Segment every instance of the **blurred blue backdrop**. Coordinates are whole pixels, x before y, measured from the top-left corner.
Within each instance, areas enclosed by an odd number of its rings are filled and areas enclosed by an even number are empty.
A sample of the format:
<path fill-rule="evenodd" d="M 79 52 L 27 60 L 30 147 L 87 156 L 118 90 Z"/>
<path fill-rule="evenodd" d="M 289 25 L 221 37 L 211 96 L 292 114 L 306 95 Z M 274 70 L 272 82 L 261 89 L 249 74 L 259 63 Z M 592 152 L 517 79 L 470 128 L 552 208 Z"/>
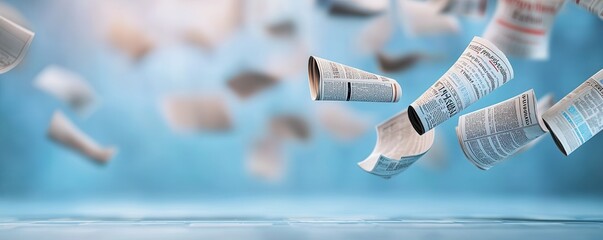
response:
<path fill-rule="evenodd" d="M 376 142 L 376 132 L 371 128 L 359 138 L 347 142 L 334 139 L 317 123 L 316 108 L 325 102 L 311 102 L 304 64 L 298 73 L 289 75 L 275 86 L 247 100 L 241 100 L 227 88 L 226 81 L 241 70 L 262 68 L 270 52 L 278 51 L 279 44 L 257 35 L 250 24 L 245 24 L 210 52 L 189 44 L 171 43 L 157 46 L 140 61 L 133 61 L 107 44 L 100 28 L 102 20 L 112 15 L 99 15 L 98 6 L 102 1 L 50 0 L 2 0 L 21 12 L 36 35 L 27 57 L 16 69 L 0 76 L 0 200 L 63 201 L 146 199 L 187 199 L 276 196 L 393 196 L 400 198 L 413 195 L 444 199 L 450 196 L 527 196 L 562 198 L 568 196 L 603 196 L 603 135 L 596 136 L 567 158 L 559 151 L 549 136 L 532 149 L 504 162 L 488 171 L 477 170 L 461 153 L 454 131 L 458 115 L 437 128 L 436 137 L 444 150 L 446 165 L 434 170 L 418 162 L 400 175 L 387 180 L 363 172 L 356 164 L 370 154 Z M 482 34 L 497 3 L 490 1 L 486 18 L 481 20 L 461 19 L 462 30 L 457 34 L 418 38 L 405 37 L 394 7 L 391 16 L 395 30 L 383 50 L 391 54 L 420 51 L 442 55 L 442 60 L 421 63 L 408 71 L 393 74 L 380 72 L 375 54 L 358 51 L 357 38 L 371 18 L 334 18 L 317 6 L 293 8 L 292 14 L 298 21 L 299 38 L 308 45 L 308 53 L 396 79 L 402 85 L 403 95 L 399 103 L 341 103 L 370 118 L 373 126 L 407 107 L 451 66 L 473 37 Z M 462 112 L 467 113 L 507 99 L 533 87 L 538 97 L 553 92 L 557 101 L 603 67 L 603 21 L 568 1 L 556 18 L 552 31 L 549 61 L 537 61 L 509 58 L 515 70 L 515 79 Z M 284 180 L 274 183 L 263 182 L 247 174 L 245 160 L 250 144 L 265 133 L 270 117 L 282 113 L 299 113 L 309 120 L 312 131 L 311 140 L 305 143 L 286 143 L 287 167 Z M 222 93 L 226 98 L 234 120 L 233 131 L 222 133 L 176 134 L 168 127 L 158 107 L 161 97 L 169 92 Z M 100 96 L 100 104 L 90 116 L 83 118 L 75 114 L 64 104 L 35 88 L 32 83 L 39 72 L 51 64 L 60 65 L 85 77 Z M 60 108 L 85 132 L 104 145 L 116 145 L 120 151 L 106 166 L 100 166 L 49 140 L 46 133 L 52 113 Z M 306 1 L 287 1 L 288 5 L 305 5 Z"/>

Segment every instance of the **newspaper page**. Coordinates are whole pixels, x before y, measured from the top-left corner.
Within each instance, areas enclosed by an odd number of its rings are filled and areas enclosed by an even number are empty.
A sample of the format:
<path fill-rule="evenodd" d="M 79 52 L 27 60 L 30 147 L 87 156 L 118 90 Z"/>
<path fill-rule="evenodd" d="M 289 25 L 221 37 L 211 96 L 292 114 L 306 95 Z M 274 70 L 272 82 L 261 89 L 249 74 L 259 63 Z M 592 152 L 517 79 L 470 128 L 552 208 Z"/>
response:
<path fill-rule="evenodd" d="M 48 136 L 53 140 L 101 164 L 107 163 L 116 153 L 116 149 L 112 147 L 104 148 L 99 145 L 75 126 L 62 112 L 57 111 L 53 114 L 48 131 Z"/>
<path fill-rule="evenodd" d="M 5 73 L 17 66 L 22 60 L 34 37 L 34 33 L 24 28 L 1 16 L 0 17 L 0 74 Z"/>
<path fill-rule="evenodd" d="M 553 94 L 549 93 L 543 97 L 539 98 L 537 104 L 537 113 L 540 114 L 539 118 L 542 118 L 542 114 L 545 112 L 555 104 Z M 513 156 L 515 156 L 524 152 L 530 149 L 535 146 L 547 136 L 543 135 L 531 141 L 523 147 L 518 150 Z M 545 129 L 548 133 L 548 129 L 545 128 Z"/>
<path fill-rule="evenodd" d="M 376 127 L 378 137 L 376 145 L 372 153 L 364 161 L 357 163 L 362 169 L 372 174 L 388 179 L 397 174 L 401 173 L 422 156 L 430 149 L 434 141 L 435 130 L 429 131 L 427 134 L 419 135 L 413 130 L 408 117 L 407 111 L 403 111 Z"/>
<path fill-rule="evenodd" d="M 566 96 L 543 114 L 543 119 L 546 125 L 560 150 L 566 155 L 570 154 L 587 141 L 603 129 L 603 69 L 602 69 Z"/>
<path fill-rule="evenodd" d="M 474 37 L 469 45 L 456 62 L 441 78 L 416 100 L 409 107 L 409 114 L 412 125 L 419 134 L 422 134 L 442 123 L 481 98 L 507 82 L 514 78 L 514 72 L 506 56 L 495 45 L 484 39 L 479 37 Z"/>
<path fill-rule="evenodd" d="M 34 81 L 34 85 L 39 89 L 49 94 L 66 103 L 69 107 L 82 116 L 86 116 L 91 113 L 97 101 L 96 94 L 92 88 L 82 77 L 77 74 L 58 66 L 51 65 L 47 67 L 38 75 Z"/>
<path fill-rule="evenodd" d="M 595 14 L 600 18 L 603 19 L 603 0 L 576 0 L 575 2 L 580 6 L 585 9 Z"/>
<path fill-rule="evenodd" d="M 476 18 L 481 18 L 485 16 L 487 5 L 488 0 L 434 0 L 431 2 L 437 6 L 441 13 L 448 14 L 471 17 Z"/>
<path fill-rule="evenodd" d="M 483 170 L 487 170 L 515 153 L 520 149 L 547 132 L 543 122 L 541 120 L 537 111 L 537 104 L 535 95 L 532 89 L 517 96 L 502 102 L 480 110 L 464 115 L 459 118 L 459 122 L 457 130 L 457 135 L 461 146 L 464 153 L 467 157 L 474 165 Z"/>
<path fill-rule="evenodd" d="M 309 72 L 309 82 L 312 100 L 350 101 L 377 102 L 398 102 L 401 95 L 401 87 L 395 80 L 367 72 L 341 64 L 316 57 L 312 55 L 309 60 L 308 70 Z"/>
<path fill-rule="evenodd" d="M 429 2 L 424 2 L 412 0 L 398 0 L 397 4 L 399 11 L 400 19 L 405 32 L 409 36 L 416 37 L 455 33 L 460 32 L 460 25 L 458 20 L 453 16 L 441 13 L 437 6 Z"/>
<path fill-rule="evenodd" d="M 488 39 L 502 50 L 506 54 L 529 59 L 540 60 L 546 60 L 549 55 L 549 38 L 550 32 L 554 19 L 564 3 L 564 0 L 500 0 L 494 15 L 484 33 L 484 38 Z"/>

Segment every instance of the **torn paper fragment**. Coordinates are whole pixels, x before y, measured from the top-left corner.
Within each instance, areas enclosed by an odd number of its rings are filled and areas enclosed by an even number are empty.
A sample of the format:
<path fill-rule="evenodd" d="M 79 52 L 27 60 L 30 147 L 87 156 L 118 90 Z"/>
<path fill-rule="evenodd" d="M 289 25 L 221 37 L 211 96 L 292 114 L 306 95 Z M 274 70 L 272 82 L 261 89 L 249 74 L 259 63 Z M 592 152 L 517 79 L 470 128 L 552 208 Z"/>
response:
<path fill-rule="evenodd" d="M 456 33 L 460 31 L 460 26 L 458 21 L 454 16 L 443 14 L 432 3 L 412 0 L 398 0 L 398 6 L 400 18 L 403 28 L 407 35 L 414 37 L 437 35 L 453 33 Z"/>
<path fill-rule="evenodd" d="M 550 34 L 553 22 L 556 16 L 563 4 L 565 0 L 503 0 L 498 2 L 495 13 L 485 31 L 483 37 L 490 41 L 507 55 L 536 60 L 544 60 L 548 59 L 549 53 L 549 48 Z"/>
<path fill-rule="evenodd" d="M 56 111 L 52 117 L 48 131 L 48 135 L 52 140 L 69 148 L 101 164 L 107 163 L 115 154 L 117 150 L 113 147 L 102 147 L 80 130 L 60 111 Z"/>
<path fill-rule="evenodd" d="M 222 132 L 230 130 L 232 126 L 231 116 L 225 99 L 219 96 L 209 96 L 198 94 L 175 94 L 166 97 L 162 100 L 161 107 L 162 112 L 168 123 L 172 129 L 178 132 Z"/>
<path fill-rule="evenodd" d="M 386 11 L 389 7 L 389 0 L 331 0 L 328 6 L 328 11 L 331 16 L 359 17 L 368 17 L 372 16 L 377 15 Z"/>
<path fill-rule="evenodd" d="M 391 56 L 380 52 L 376 54 L 380 69 L 385 72 L 401 72 L 406 71 L 413 67 L 418 63 L 423 60 L 431 58 L 429 55 L 417 52 L 396 56 Z"/>
<path fill-rule="evenodd" d="M 0 74 L 8 72 L 19 64 L 23 59 L 34 37 L 34 33 L 0 15 Z"/>
<path fill-rule="evenodd" d="M 228 86 L 238 97 L 242 99 L 246 99 L 251 97 L 266 89 L 272 87 L 278 83 L 278 79 L 273 76 L 269 74 L 255 71 L 245 71 L 240 73 L 232 78 L 227 82 Z"/>
<path fill-rule="evenodd" d="M 343 141 L 350 141 L 355 139 L 366 133 L 369 127 L 370 119 L 364 115 L 355 111 L 347 106 L 334 104 L 329 104 L 327 105 L 320 105 L 317 110 L 318 121 L 323 128 L 330 134 L 336 138 Z"/>
<path fill-rule="evenodd" d="M 576 0 L 575 2 L 581 7 L 592 13 L 593 13 L 599 17 L 599 18 L 603 19 L 603 0 Z"/>
<path fill-rule="evenodd" d="M 579 86 L 558 102 L 542 115 L 543 120 L 560 150 L 566 155 L 570 154 L 598 133 L 603 129 L 603 69 L 602 69 Z"/>
<path fill-rule="evenodd" d="M 418 133 L 422 134 L 444 122 L 484 96 L 511 80 L 514 76 L 513 70 L 507 58 L 494 44 L 480 37 L 474 37 L 468 46 L 455 63 L 441 78 L 408 107 L 411 122 Z"/>
<path fill-rule="evenodd" d="M 278 140 L 271 138 L 264 138 L 258 140 L 251 145 L 251 149 L 249 150 L 246 163 L 247 165 L 247 171 L 253 176 L 263 180 L 275 182 L 283 179 L 286 167 L 286 162 L 282 151 L 282 147 Z"/>
<path fill-rule="evenodd" d="M 275 138 L 284 140 L 288 139 L 292 139 L 302 141 L 307 141 L 310 137 L 310 127 L 308 123 L 305 119 L 300 116 L 292 115 L 285 115 L 287 114 L 274 117 L 270 120 L 270 135 Z"/>
<path fill-rule="evenodd" d="M 191 1 L 182 1 L 164 0 L 158 9 L 165 5 L 173 9 L 171 12 L 167 11 L 164 12 L 161 19 L 167 22 L 172 29 L 177 29 L 184 33 L 183 36 L 188 42 L 195 43 L 200 47 L 204 49 L 212 49 L 217 47 L 233 35 L 242 26 L 242 22 L 244 11 L 243 7 L 246 2 L 239 0 L 213 0 Z M 176 11 L 179 14 L 171 14 Z"/>
<path fill-rule="evenodd" d="M 361 52 L 366 53 L 374 53 L 380 51 L 386 44 L 390 39 L 393 33 L 394 29 L 394 24 L 392 18 L 389 14 L 384 14 L 370 21 L 360 32 L 358 36 L 357 41 L 358 48 Z"/>
<path fill-rule="evenodd" d="M 310 92 L 312 100 L 341 101 L 385 102 L 397 102 L 401 95 L 401 88 L 397 81 L 393 79 L 381 76 L 317 57 L 311 56 L 308 64 Z"/>
<path fill-rule="evenodd" d="M 432 3 L 435 4 L 441 13 L 474 18 L 483 18 L 486 12 L 487 4 L 488 0 L 433 0 Z"/>
<path fill-rule="evenodd" d="M 432 147 L 434 140 L 435 130 L 432 130 L 420 136 L 411 126 L 408 116 L 407 110 L 397 114 L 383 123 L 377 126 L 377 142 L 373 151 L 366 159 L 358 164 L 361 168 L 367 172 L 387 179 L 406 170 L 412 164 L 424 155 Z"/>
<path fill-rule="evenodd" d="M 139 60 L 143 58 L 153 49 L 155 44 L 150 36 L 142 27 L 135 24 L 134 22 L 130 21 L 126 18 L 121 18 L 121 21 L 114 21 L 110 23 L 107 37 L 110 44 L 115 48 L 124 53 L 134 60 Z"/>
<path fill-rule="evenodd" d="M 532 141 L 542 136 L 547 132 L 538 112 L 535 94 L 533 90 L 529 90 L 515 97 L 491 106 L 473 112 L 460 117 L 457 130 L 457 135 L 463 151 L 466 156 L 474 165 L 483 170 L 486 170 L 501 162 L 514 154 Z"/>
<path fill-rule="evenodd" d="M 309 50 L 307 45 L 304 42 L 296 40 L 282 50 L 275 51 L 275 53 L 269 55 L 266 61 L 265 68 L 265 74 L 272 76 L 279 79 L 286 79 L 289 77 L 298 75 L 303 73 L 306 68 L 307 59 Z"/>
<path fill-rule="evenodd" d="M 39 89 L 49 94 L 65 103 L 75 112 L 83 116 L 90 114 L 96 103 L 96 94 L 92 88 L 83 77 L 59 66 L 52 65 L 45 68 L 37 77 L 34 82 L 34 85 Z"/>
<path fill-rule="evenodd" d="M 271 36 L 279 38 L 285 38 L 292 37 L 295 35 L 296 31 L 296 27 L 295 23 L 291 20 L 285 20 L 277 22 L 276 22 L 269 24 L 266 26 L 266 30 Z"/>

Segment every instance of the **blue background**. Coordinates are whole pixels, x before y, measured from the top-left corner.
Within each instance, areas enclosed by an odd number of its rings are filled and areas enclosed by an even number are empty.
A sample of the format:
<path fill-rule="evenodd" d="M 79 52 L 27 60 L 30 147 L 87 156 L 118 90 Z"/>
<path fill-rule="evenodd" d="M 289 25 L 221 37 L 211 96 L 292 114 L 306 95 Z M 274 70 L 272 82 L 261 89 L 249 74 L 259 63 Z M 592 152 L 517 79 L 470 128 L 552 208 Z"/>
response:
<path fill-rule="evenodd" d="M 47 1 L 11 0 L 6 2 L 20 10 L 27 19 L 36 35 L 27 57 L 18 68 L 0 76 L 0 200 L 41 201 L 133 200 L 138 202 L 161 199 L 165 200 L 230 199 L 234 197 L 299 196 L 363 196 L 397 198 L 416 196 L 432 199 L 445 199 L 452 196 L 485 197 L 533 196 L 562 199 L 569 196 L 603 197 L 603 136 L 597 135 L 568 157 L 559 151 L 549 136 L 532 149 L 487 171 L 478 170 L 462 154 L 454 132 L 458 116 L 437 127 L 436 138 L 445 148 L 447 165 L 440 169 L 432 169 L 416 163 L 405 172 L 388 180 L 365 173 L 356 164 L 372 152 L 377 135 L 372 128 L 355 141 L 343 142 L 335 139 L 318 126 L 315 115 L 316 107 L 325 103 L 311 101 L 305 71 L 246 101 L 240 100 L 225 86 L 228 78 L 242 69 L 256 67 L 274 45 L 242 30 L 236 33 L 211 54 L 189 45 L 172 45 L 157 48 L 141 61 L 134 64 L 94 35 L 94 10 L 83 1 L 53 0 Z M 449 68 L 474 36 L 482 34 L 495 7 L 495 2 L 489 2 L 487 17 L 480 21 L 461 19 L 462 31 L 457 34 L 420 38 L 406 38 L 399 23 L 385 49 L 392 54 L 418 50 L 441 54 L 444 58 L 440 61 L 422 63 L 404 73 L 388 74 L 380 72 L 374 55 L 356 51 L 356 37 L 369 20 L 333 18 L 326 15 L 324 9 L 316 8 L 303 16 L 302 36 L 309 44 L 311 54 L 393 78 L 401 84 L 404 93 L 399 103 L 390 104 L 368 103 L 342 103 L 371 118 L 373 126 L 404 109 Z M 552 31 L 549 61 L 538 61 L 510 58 L 515 71 L 515 79 L 466 109 L 463 114 L 491 105 L 533 88 L 539 97 L 551 92 L 558 100 L 603 67 L 603 21 L 568 1 L 556 18 Z M 312 127 L 312 139 L 307 143 L 286 144 L 288 164 L 286 176 L 280 183 L 268 183 L 258 180 L 247 174 L 244 161 L 250 143 L 264 134 L 270 117 L 282 113 L 297 113 L 308 117 Z M 221 93 L 225 95 L 234 118 L 234 129 L 227 133 L 175 134 L 167 125 L 157 107 L 161 96 L 172 91 L 192 91 L 206 93 Z M 57 100 L 33 87 L 33 80 L 40 71 L 50 64 L 60 65 L 84 76 L 99 94 L 102 102 L 91 116 L 82 119 Z M 82 129 L 100 143 L 118 146 L 120 152 L 105 166 L 100 166 L 50 141 L 45 135 L 52 112 L 60 108 Z"/>

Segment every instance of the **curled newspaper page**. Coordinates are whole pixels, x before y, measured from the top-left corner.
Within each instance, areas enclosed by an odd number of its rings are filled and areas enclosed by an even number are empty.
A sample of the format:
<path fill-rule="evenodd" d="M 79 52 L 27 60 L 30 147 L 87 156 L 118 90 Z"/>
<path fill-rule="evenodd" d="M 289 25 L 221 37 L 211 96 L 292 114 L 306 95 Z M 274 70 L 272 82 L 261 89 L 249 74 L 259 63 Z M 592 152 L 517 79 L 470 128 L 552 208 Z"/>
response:
<path fill-rule="evenodd" d="M 48 131 L 48 136 L 53 140 L 99 163 L 103 164 L 109 161 L 116 153 L 116 149 L 112 147 L 106 148 L 100 146 L 93 140 L 76 127 L 62 112 L 57 111 L 53 114 Z"/>
<path fill-rule="evenodd" d="M 419 135 L 413 130 L 408 117 L 407 111 L 403 111 L 382 123 L 377 128 L 378 139 L 375 147 L 372 153 L 363 161 L 357 164 L 364 170 L 370 173 L 387 179 L 405 170 L 427 152 L 431 147 L 434 141 L 435 130 L 431 130 L 427 134 Z"/>
<path fill-rule="evenodd" d="M 457 33 L 460 29 L 460 25 L 455 16 L 453 16 L 441 13 L 439 8 L 435 4 L 428 2 L 424 2 L 412 0 L 398 0 L 398 4 L 399 13 L 405 33 L 409 36 L 417 37 L 434 35 L 452 33 Z"/>
<path fill-rule="evenodd" d="M 570 154 L 595 135 L 603 129 L 603 69 L 602 69 L 566 96 L 544 113 L 542 117 L 546 125 L 560 150 L 566 155 Z"/>
<path fill-rule="evenodd" d="M 341 64 L 330 61 L 313 56 L 311 56 L 308 65 L 309 81 L 311 96 L 313 100 L 350 101 L 377 102 L 398 102 L 401 95 L 401 88 L 396 80 L 370 73 Z"/>
<path fill-rule="evenodd" d="M 472 41 L 453 66 L 433 85 L 420 97 L 409 106 L 408 112 L 412 125 L 419 134 L 423 134 L 429 130 L 434 128 L 481 98 L 507 82 L 514 78 L 514 72 L 506 56 L 494 44 L 480 37 L 474 37 Z"/>
<path fill-rule="evenodd" d="M 506 54 L 524 58 L 539 60 L 547 60 L 549 53 L 549 38 L 550 32 L 554 19 L 564 3 L 564 0 L 500 0 L 498 4 L 496 11 L 483 36 L 501 49 Z"/>
<path fill-rule="evenodd" d="M 77 113 L 85 116 L 91 112 L 96 101 L 96 94 L 87 82 L 79 75 L 57 66 L 52 65 L 45 68 L 36 78 L 34 84 L 37 88 L 51 95 L 64 102 Z"/>
<path fill-rule="evenodd" d="M 464 16 L 476 18 L 481 18 L 485 16 L 487 5 L 488 0 L 433 0 L 432 3 L 437 5 L 441 13 L 447 14 L 451 14 L 460 16 Z"/>
<path fill-rule="evenodd" d="M 466 156 L 474 165 L 483 170 L 487 170 L 510 156 L 514 155 L 517 151 L 528 144 L 546 133 L 546 128 L 540 118 L 537 108 L 537 101 L 533 90 L 530 90 L 517 96 L 502 102 L 480 110 L 464 115 L 459 118 L 459 123 L 457 129 L 457 135 L 463 151 Z"/>
<path fill-rule="evenodd" d="M 603 19 L 603 0 L 576 0 L 575 2 L 580 6 L 585 9 L 595 14 L 600 18 Z"/>
<path fill-rule="evenodd" d="M 34 33 L 24 28 L 1 16 L 0 17 L 0 74 L 8 72 L 19 64 L 23 59 L 34 37 Z"/>

